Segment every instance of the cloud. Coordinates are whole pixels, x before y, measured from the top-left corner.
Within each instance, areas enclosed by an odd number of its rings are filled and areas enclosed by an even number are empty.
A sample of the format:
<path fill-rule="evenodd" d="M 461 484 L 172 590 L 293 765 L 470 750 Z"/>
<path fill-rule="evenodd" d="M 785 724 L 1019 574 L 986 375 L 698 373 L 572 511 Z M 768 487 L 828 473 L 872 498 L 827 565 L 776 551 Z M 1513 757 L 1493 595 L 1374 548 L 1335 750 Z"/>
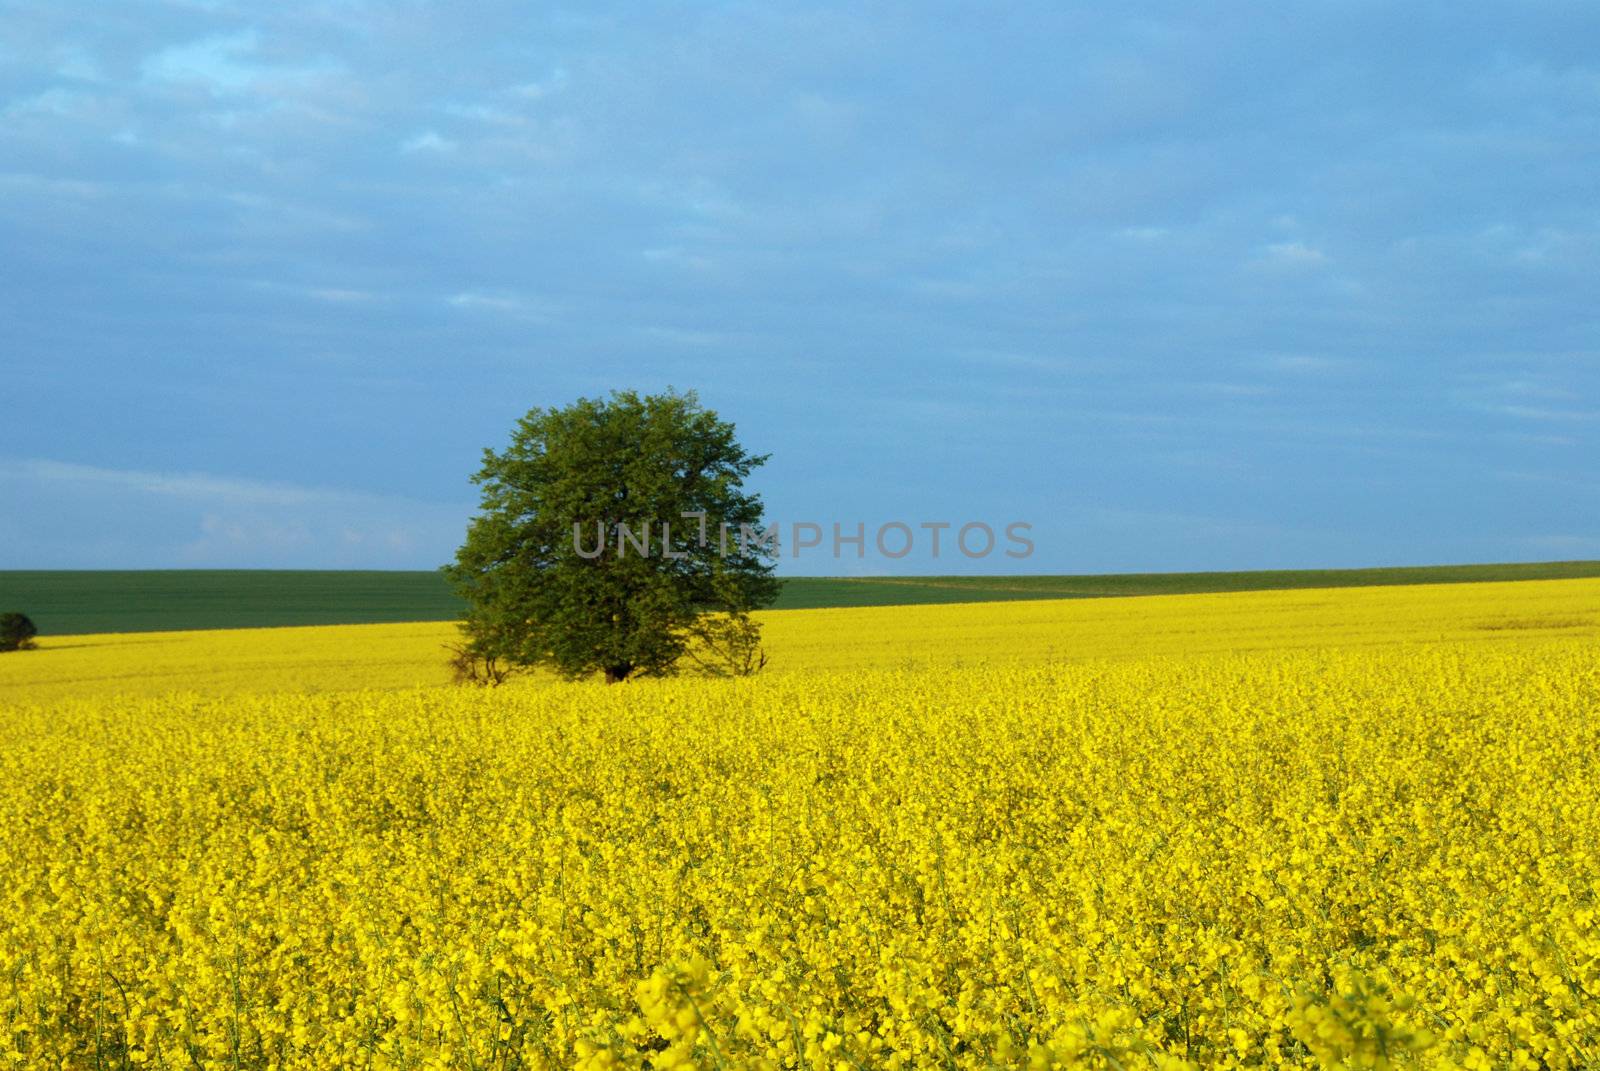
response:
<path fill-rule="evenodd" d="M 342 304 L 370 302 L 375 299 L 376 295 L 368 291 L 343 288 L 316 288 L 309 291 L 310 296 L 321 301 Z"/>
<path fill-rule="evenodd" d="M 255 51 L 259 34 L 251 30 L 230 35 L 211 37 L 164 49 L 145 60 L 142 69 L 146 78 L 155 81 L 201 83 L 218 90 L 240 90 L 248 87 L 263 75 L 263 69 L 245 59 Z"/>
<path fill-rule="evenodd" d="M 1568 423 L 1576 422 L 1585 423 L 1600 420 L 1600 409 L 1576 409 L 1507 404 L 1490 407 L 1492 411 L 1515 418 L 1543 422 Z"/>
<path fill-rule="evenodd" d="M 1513 441 L 1543 447 L 1551 447 L 1568 448 L 1581 445 L 1580 439 L 1569 435 L 1563 435 L 1528 433 L 1513 433 L 1508 436 Z"/>
<path fill-rule="evenodd" d="M 547 300 L 508 291 L 496 290 L 492 291 L 460 291 L 446 297 L 444 302 L 452 308 L 467 312 L 499 314 L 513 319 L 530 322 L 547 323 L 553 319 L 557 310 L 556 304 Z"/>
<path fill-rule="evenodd" d="M 1452 398 L 1465 408 L 1515 420 L 1548 424 L 1580 426 L 1600 421 L 1600 410 L 1584 403 L 1591 400 L 1573 386 L 1572 373 L 1559 377 L 1547 371 L 1523 369 L 1523 375 L 1513 376 L 1480 373 L 1461 376 L 1461 383 L 1452 393 Z"/>
<path fill-rule="evenodd" d="M 1320 250 L 1299 241 L 1267 244 L 1255 261 L 1259 265 L 1272 268 L 1288 270 L 1304 270 L 1319 267 L 1328 262 L 1328 257 Z"/>
<path fill-rule="evenodd" d="M 695 348 L 706 348 L 727 346 L 736 343 L 749 343 L 749 339 L 743 336 L 720 331 L 688 328 L 666 325 L 646 325 L 640 329 L 640 333 L 649 339 L 678 347 Z"/>
<path fill-rule="evenodd" d="M 59 119 L 73 119 L 87 116 L 96 109 L 99 99 L 95 94 L 57 87 L 15 100 L 5 105 L 0 114 L 8 118 L 43 116 Z"/>
<path fill-rule="evenodd" d="M 117 193 L 117 187 L 113 184 L 101 182 L 59 178 L 29 174 L 13 173 L 0 173 L 0 189 L 9 189 L 20 194 L 30 194 L 41 195 L 58 204 L 64 199 L 83 200 L 106 198 Z"/>
<path fill-rule="evenodd" d="M 1340 359 L 1308 354 L 1278 354 L 1261 359 L 1260 364 L 1268 370 L 1299 375 L 1317 375 L 1330 373 L 1347 369 L 1350 362 Z"/>
<path fill-rule="evenodd" d="M 56 54 L 55 73 L 60 77 L 79 82 L 95 82 L 104 80 L 105 74 L 101 66 L 92 54 L 82 47 L 69 44 L 59 49 Z"/>
<path fill-rule="evenodd" d="M 216 94 L 238 94 L 264 86 L 303 81 L 330 73 L 337 65 L 322 59 L 300 64 L 273 64 L 259 60 L 260 33 L 253 28 L 239 32 L 209 37 L 162 49 L 144 60 L 140 69 L 147 82 L 198 85 Z"/>
<path fill-rule="evenodd" d="M 569 73 L 565 68 L 558 66 L 552 70 L 548 76 L 543 79 L 519 83 L 510 87 L 509 94 L 531 100 L 542 100 L 565 90 L 569 82 Z"/>
<path fill-rule="evenodd" d="M 715 268 L 717 264 L 715 258 L 677 246 L 666 246 L 642 249 L 639 254 L 644 259 L 651 262 L 666 264 L 673 267 L 700 270 Z"/>
<path fill-rule="evenodd" d="M 444 106 L 442 110 L 451 116 L 476 122 L 499 125 L 520 125 L 525 121 L 523 116 L 512 111 L 481 103 L 479 104 L 453 104 Z"/>
<path fill-rule="evenodd" d="M 377 566 L 430 568 L 465 529 L 466 507 L 342 489 L 194 472 L 168 473 L 87 465 L 46 459 L 0 460 L 0 493 L 15 508 L 9 523 L 33 548 L 32 557 L 13 557 L 5 566 L 145 567 L 166 564 L 242 567 L 271 564 L 317 567 Z M 18 543 L 10 540 L 8 554 L 18 555 Z"/>
<path fill-rule="evenodd" d="M 1540 556 L 1555 555 L 1568 560 L 1592 560 L 1600 557 L 1600 534 L 1593 535 L 1567 534 L 1528 536 L 1521 541 L 1533 553 Z"/>
<path fill-rule="evenodd" d="M 261 505 L 301 505 L 347 497 L 347 493 L 265 481 L 242 480 L 195 473 L 163 473 L 117 469 L 40 459 L 0 461 L 0 479 L 21 480 L 53 485 L 99 486 L 190 500 Z"/>
<path fill-rule="evenodd" d="M 453 153 L 457 147 L 457 142 L 442 136 L 434 130 L 425 130 L 407 138 L 400 143 L 401 151 L 408 154 L 423 153 L 433 153 L 444 154 Z"/>

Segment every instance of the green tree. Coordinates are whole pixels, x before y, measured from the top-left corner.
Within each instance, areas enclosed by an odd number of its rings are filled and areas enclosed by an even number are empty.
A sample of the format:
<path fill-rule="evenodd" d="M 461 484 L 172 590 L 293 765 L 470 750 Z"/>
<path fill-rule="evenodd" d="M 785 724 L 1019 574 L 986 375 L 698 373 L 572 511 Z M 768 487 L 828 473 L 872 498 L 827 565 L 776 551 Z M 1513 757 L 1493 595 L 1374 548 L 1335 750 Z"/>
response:
<path fill-rule="evenodd" d="M 16 612 L 0 613 L 0 652 L 14 651 L 31 647 L 33 638 L 37 635 L 37 630 L 33 622 L 24 614 Z"/>
<path fill-rule="evenodd" d="M 472 478 L 481 487 L 481 508 L 446 574 L 469 606 L 463 621 L 465 642 L 453 659 L 459 674 L 494 684 L 504 673 L 475 672 L 476 667 L 548 667 L 571 679 L 602 672 L 608 682 L 672 674 L 684 655 L 713 672 L 746 673 L 760 667 L 759 628 L 748 615 L 777 596 L 776 545 L 756 538 L 764 531 L 760 496 L 744 491 L 743 482 L 767 457 L 748 454 L 735 438 L 735 429 L 687 392 L 648 396 L 616 391 L 607 399 L 582 399 L 564 408 L 534 409 L 519 421 L 504 451 L 485 450 L 482 469 Z"/>

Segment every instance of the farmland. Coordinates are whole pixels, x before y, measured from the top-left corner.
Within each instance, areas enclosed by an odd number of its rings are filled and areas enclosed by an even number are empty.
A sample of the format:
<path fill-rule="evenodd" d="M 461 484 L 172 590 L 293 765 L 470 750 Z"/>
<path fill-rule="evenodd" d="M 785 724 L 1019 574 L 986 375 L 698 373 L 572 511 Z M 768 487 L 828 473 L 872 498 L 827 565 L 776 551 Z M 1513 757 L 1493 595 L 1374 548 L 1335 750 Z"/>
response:
<path fill-rule="evenodd" d="M 133 571 L 0 571 L 0 609 L 24 609 L 47 635 L 445 621 L 458 617 L 464 607 L 438 571 L 178 570 Z M 775 609 L 798 609 L 1276 590 L 1600 577 L 1600 560 L 1358 569 L 1087 575 L 844 577 L 786 577 Z"/>
<path fill-rule="evenodd" d="M 1538 637 L 1586 635 L 1600 627 L 1600 579 L 1272 591 L 1122 599 L 1040 600 L 943 605 L 846 607 L 760 613 L 771 660 L 767 675 L 883 667 L 916 668 L 998 661 L 1054 661 L 1184 655 L 1435 641 L 1493 642 Z M 44 636 L 26 657 L 0 658 L 0 700 L 187 691 L 214 694 L 406 689 L 447 684 L 444 646 L 458 639 L 456 627 L 446 621 L 345 626 Z"/>
<path fill-rule="evenodd" d="M 41 649 L 0 659 L 0 953 L 7 977 L 0 1053 L 15 1067 L 535 1068 L 1584 1067 L 1600 1063 L 1600 769 L 1600 579 L 775 611 L 763 617 L 773 666 L 758 678 L 558 686 L 536 677 L 490 691 L 441 687 L 444 623 L 43 638 Z"/>

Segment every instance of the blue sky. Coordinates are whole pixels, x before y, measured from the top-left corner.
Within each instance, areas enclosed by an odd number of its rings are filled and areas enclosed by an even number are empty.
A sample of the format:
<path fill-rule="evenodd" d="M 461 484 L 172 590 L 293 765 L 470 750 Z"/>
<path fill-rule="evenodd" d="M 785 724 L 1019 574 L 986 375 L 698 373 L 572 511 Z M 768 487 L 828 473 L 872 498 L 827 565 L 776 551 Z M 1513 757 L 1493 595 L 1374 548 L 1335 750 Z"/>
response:
<path fill-rule="evenodd" d="M 1030 561 L 785 559 L 787 572 L 999 571 L 1072 572 L 1600 558 L 1600 5 L 1585 3 L 812 5 L 440 3 L 0 0 L 0 567 L 433 567 L 451 556 L 476 497 L 466 478 L 524 410 L 619 388 L 693 387 L 772 460 L 758 480 L 774 520 L 1033 523 Z"/>

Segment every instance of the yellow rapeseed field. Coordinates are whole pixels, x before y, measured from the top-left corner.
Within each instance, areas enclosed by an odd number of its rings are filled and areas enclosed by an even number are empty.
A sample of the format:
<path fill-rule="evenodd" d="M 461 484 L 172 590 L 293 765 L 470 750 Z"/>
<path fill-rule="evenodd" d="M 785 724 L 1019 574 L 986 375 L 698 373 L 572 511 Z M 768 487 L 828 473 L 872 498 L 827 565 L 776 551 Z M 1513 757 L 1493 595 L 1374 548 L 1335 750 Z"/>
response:
<path fill-rule="evenodd" d="M 771 659 L 767 675 L 846 669 L 930 667 L 1004 661 L 1034 662 L 1393 644 L 1446 640 L 1499 643 L 1600 633 L 1600 579 L 1586 579 L 1216 594 L 768 612 L 760 615 Z M 0 702 L 84 695 L 157 695 L 181 690 L 212 694 L 407 689 L 448 683 L 445 646 L 460 637 L 452 623 L 421 623 L 40 637 L 38 650 L 16 658 L 0 658 Z"/>
<path fill-rule="evenodd" d="M 63 640 L 0 661 L 0 1060 L 25 1068 L 955 1068 L 1342 1067 L 1583 1068 L 1600 1061 L 1600 581 L 776 613 L 765 619 L 775 670 L 756 678 L 559 686 L 532 680 L 490 692 L 430 686 L 447 629 L 421 625 Z"/>

